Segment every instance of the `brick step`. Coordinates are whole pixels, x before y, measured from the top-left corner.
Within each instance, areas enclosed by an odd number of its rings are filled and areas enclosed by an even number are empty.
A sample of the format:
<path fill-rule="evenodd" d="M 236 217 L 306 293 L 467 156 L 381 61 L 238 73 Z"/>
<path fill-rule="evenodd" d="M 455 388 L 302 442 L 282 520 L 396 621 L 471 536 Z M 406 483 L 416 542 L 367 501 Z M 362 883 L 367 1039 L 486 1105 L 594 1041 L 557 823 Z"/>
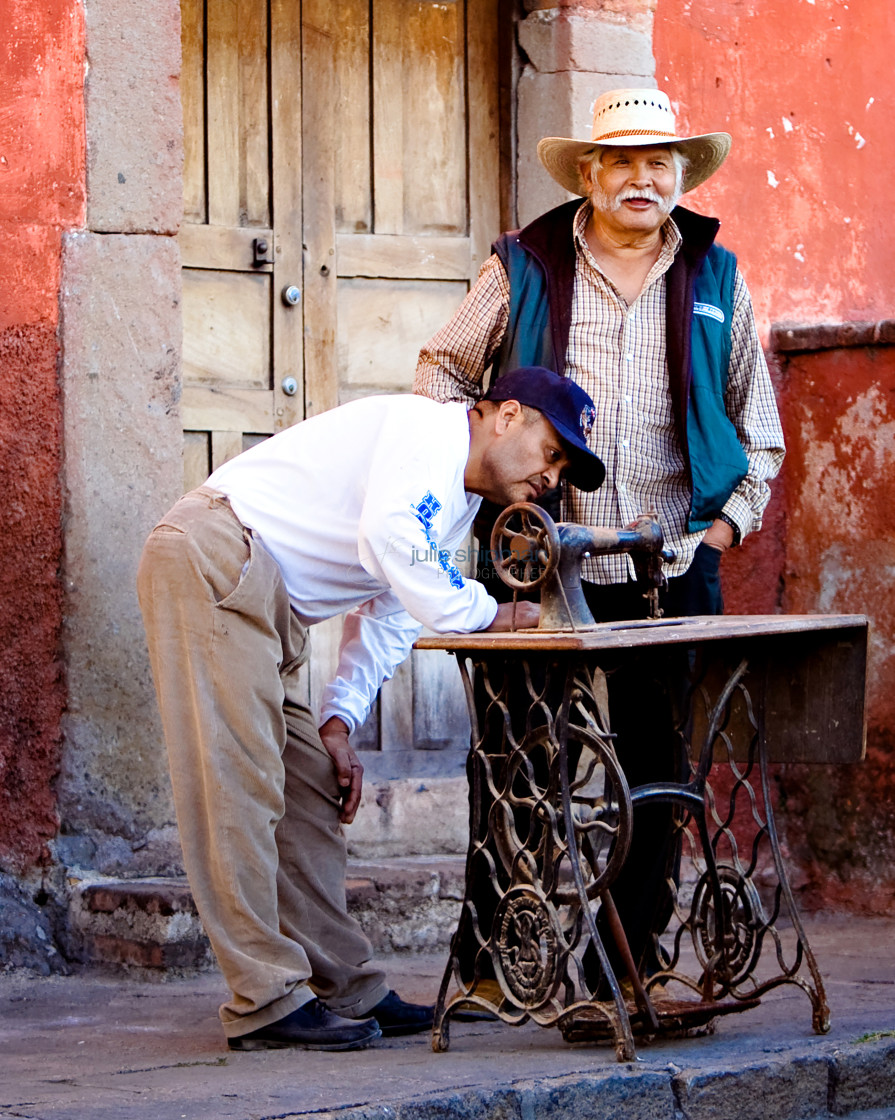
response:
<path fill-rule="evenodd" d="M 161 969 L 200 969 L 214 967 L 214 959 L 186 879 L 181 877 L 130 879 L 90 877 L 73 882 L 69 904 L 69 942 L 66 947 L 68 956 L 83 963 Z M 453 856 L 421 856 L 349 861 L 347 886 L 348 908 L 365 930 L 377 953 L 446 951 L 458 917 L 463 890 L 464 858 Z"/>

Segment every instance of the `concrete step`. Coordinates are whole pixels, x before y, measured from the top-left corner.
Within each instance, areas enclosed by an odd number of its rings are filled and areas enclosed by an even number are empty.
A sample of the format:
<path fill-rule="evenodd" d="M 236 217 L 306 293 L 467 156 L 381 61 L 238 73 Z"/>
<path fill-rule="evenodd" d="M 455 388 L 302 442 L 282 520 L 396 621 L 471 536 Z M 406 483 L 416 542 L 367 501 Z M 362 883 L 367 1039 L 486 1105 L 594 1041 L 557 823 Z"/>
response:
<path fill-rule="evenodd" d="M 71 880 L 67 956 L 82 963 L 161 969 L 213 968 L 214 959 L 186 879 L 170 877 L 121 879 L 94 876 Z M 447 950 L 458 916 L 463 890 L 464 858 L 445 855 L 349 861 L 347 886 L 348 908 L 367 933 L 377 954 Z"/>

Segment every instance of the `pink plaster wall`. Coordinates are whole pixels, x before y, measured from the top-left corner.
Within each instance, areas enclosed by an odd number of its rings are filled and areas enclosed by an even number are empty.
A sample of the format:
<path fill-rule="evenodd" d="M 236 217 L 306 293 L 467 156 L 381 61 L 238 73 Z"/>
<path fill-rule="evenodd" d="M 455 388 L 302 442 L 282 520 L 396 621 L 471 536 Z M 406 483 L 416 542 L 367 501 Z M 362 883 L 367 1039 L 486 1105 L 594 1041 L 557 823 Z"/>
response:
<path fill-rule="evenodd" d="M 721 240 L 739 255 L 765 339 L 771 323 L 872 321 L 895 318 L 895 232 L 891 220 L 892 186 L 885 169 L 892 146 L 893 79 L 891 57 L 895 34 L 895 7 L 890 0 L 767 0 L 719 4 L 713 0 L 658 0 L 654 30 L 657 81 L 677 105 L 679 125 L 691 133 L 723 129 L 733 134 L 733 153 L 720 173 L 684 201 L 722 219 Z M 786 839 L 805 901 L 882 913 L 895 913 L 895 550 L 895 346 L 846 348 L 772 357 L 789 453 L 762 533 L 724 561 L 727 608 L 743 612 L 865 613 L 871 618 L 872 640 L 868 697 L 868 758 L 862 765 L 842 768 L 782 767 L 778 777 Z"/>
<path fill-rule="evenodd" d="M 0 31 L 0 257 L 0 490 L 3 496 L 4 529 L 0 545 L 0 867 L 19 873 L 39 861 L 57 826 L 52 780 L 58 765 L 61 714 L 64 698 L 59 649 L 61 598 L 58 576 L 61 552 L 61 501 L 59 487 L 61 416 L 57 374 L 57 339 L 62 235 L 66 229 L 83 225 L 85 212 L 85 144 L 83 110 L 84 41 L 83 10 L 78 0 L 6 0 Z"/>
<path fill-rule="evenodd" d="M 748 3 L 718 3 L 714 0 L 658 0 L 654 26 L 657 83 L 677 104 L 679 126 L 695 133 L 724 129 L 733 135 L 733 151 L 721 172 L 689 197 L 695 208 L 722 217 L 722 241 L 739 255 L 763 331 L 771 321 L 873 320 L 891 315 L 895 268 L 891 216 L 892 184 L 880 168 L 891 151 L 893 94 L 892 51 L 895 40 L 895 6 L 888 0 L 752 0 Z"/>

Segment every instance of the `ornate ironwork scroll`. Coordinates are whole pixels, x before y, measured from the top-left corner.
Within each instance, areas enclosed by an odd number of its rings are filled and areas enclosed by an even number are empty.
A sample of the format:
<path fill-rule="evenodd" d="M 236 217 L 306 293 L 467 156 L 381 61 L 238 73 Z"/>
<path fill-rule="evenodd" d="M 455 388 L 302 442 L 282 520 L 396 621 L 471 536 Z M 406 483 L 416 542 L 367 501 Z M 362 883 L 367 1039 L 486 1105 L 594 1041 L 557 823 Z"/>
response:
<path fill-rule="evenodd" d="M 448 1049 L 450 1015 L 469 1006 L 491 1011 L 506 1023 L 518 1025 L 529 1019 L 559 1028 L 567 1040 L 604 1039 L 614 1042 L 619 1061 L 634 1057 L 634 1038 L 703 1027 L 717 1016 L 754 1007 L 764 993 L 781 984 L 797 984 L 811 999 L 815 1031 L 829 1029 L 829 1014 L 822 982 L 794 904 L 774 825 L 763 739 L 748 688 L 748 663 L 724 667 L 707 657 L 708 670 L 694 665 L 687 680 L 679 679 L 676 732 L 686 765 L 680 781 L 628 787 L 609 729 L 606 679 L 597 654 L 558 650 L 458 652 L 472 725 L 469 765 L 471 816 L 465 897 L 436 1009 L 432 1048 Z M 667 849 L 671 920 L 653 932 L 650 970 L 637 971 L 611 892 L 631 845 L 633 806 L 670 804 L 676 839 Z"/>
<path fill-rule="evenodd" d="M 668 879 L 674 899 L 674 914 L 665 932 L 655 934 L 656 954 L 665 964 L 645 981 L 653 996 L 683 993 L 701 1000 L 753 1006 L 768 990 L 787 983 L 800 987 L 811 1000 L 813 1029 L 822 1034 L 830 1028 L 829 1011 L 822 980 L 794 901 L 776 831 L 764 739 L 749 689 L 748 663 L 744 660 L 734 667 L 718 692 L 718 666 L 710 664 L 687 690 L 678 727 L 690 760 L 689 780 L 676 789 L 647 785 L 631 792 L 635 804 L 669 800 L 680 807 L 678 823 L 683 852 L 679 875 Z M 716 679 L 714 685 L 706 677 L 710 668 Z"/>
<path fill-rule="evenodd" d="M 559 1024 L 576 1006 L 592 1006 L 599 995 L 600 1015 L 625 1058 L 634 1056 L 633 1038 L 624 999 L 607 957 L 595 918 L 602 897 L 624 861 L 631 835 L 631 801 L 607 731 L 604 676 L 574 659 L 485 657 L 459 659 L 473 722 L 472 748 L 470 756 L 471 832 L 464 904 L 438 1006 L 432 1046 L 444 1050 L 448 1044 L 448 1021 L 452 1008 L 474 1005 L 494 1011 L 507 1023 L 522 1023 L 529 1017 L 544 1025 Z M 445 1008 L 448 986 L 453 977 L 462 994 Z"/>

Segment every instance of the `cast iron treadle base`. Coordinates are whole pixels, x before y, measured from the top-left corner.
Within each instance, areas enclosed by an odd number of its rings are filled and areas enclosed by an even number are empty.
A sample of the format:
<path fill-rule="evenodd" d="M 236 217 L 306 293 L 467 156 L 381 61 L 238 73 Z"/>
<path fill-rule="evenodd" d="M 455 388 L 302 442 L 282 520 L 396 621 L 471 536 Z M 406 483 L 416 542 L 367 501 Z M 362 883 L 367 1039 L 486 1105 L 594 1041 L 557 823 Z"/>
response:
<path fill-rule="evenodd" d="M 447 649 L 457 654 L 472 726 L 469 768 L 472 813 L 463 907 L 436 1006 L 431 1044 L 437 1052 L 448 1049 L 450 1018 L 465 1008 L 492 1013 L 508 1025 L 556 1026 L 568 1042 L 610 1041 L 621 1062 L 635 1058 L 635 1040 L 706 1031 L 717 1017 L 755 1008 L 766 993 L 781 985 L 795 985 L 809 998 L 814 1031 L 829 1031 L 829 1010 L 820 974 L 796 907 L 776 832 L 768 763 L 774 761 L 850 762 L 862 757 L 867 625 L 863 617 L 770 616 L 606 625 L 570 632 L 460 635 L 423 640 L 420 647 Z M 670 708 L 677 778 L 630 785 L 624 769 L 638 745 L 640 724 L 624 729 L 619 754 L 609 720 L 609 679 L 616 673 L 661 685 Z M 672 834 L 662 845 L 666 862 L 658 912 L 638 971 L 614 896 L 630 891 L 629 852 L 636 821 L 654 806 L 663 809 Z M 643 692 L 641 708 L 647 710 L 655 691 L 652 683 Z"/>

